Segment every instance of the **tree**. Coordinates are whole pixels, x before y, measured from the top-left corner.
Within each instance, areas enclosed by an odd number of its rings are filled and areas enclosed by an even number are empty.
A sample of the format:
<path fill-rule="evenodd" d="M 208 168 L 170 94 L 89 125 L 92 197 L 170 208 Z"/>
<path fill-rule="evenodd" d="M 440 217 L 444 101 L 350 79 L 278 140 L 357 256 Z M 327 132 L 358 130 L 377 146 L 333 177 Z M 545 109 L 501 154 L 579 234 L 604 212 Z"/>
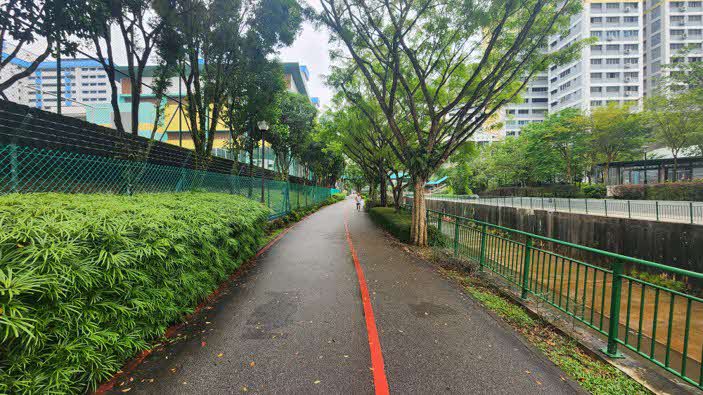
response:
<path fill-rule="evenodd" d="M 284 92 L 279 103 L 280 113 L 279 118 L 268 134 L 270 142 L 276 156 L 276 167 L 280 174 L 281 180 L 287 180 L 292 159 L 302 157 L 306 144 L 311 138 L 315 124 L 317 110 L 308 97 L 300 94 L 289 92 Z"/>
<path fill-rule="evenodd" d="M 116 129 L 121 132 L 125 132 L 118 101 L 118 96 L 121 89 L 117 86 L 115 77 L 125 73 L 130 81 L 130 131 L 134 136 L 139 134 L 139 112 L 143 89 L 143 79 L 144 71 L 159 41 L 165 44 L 166 48 L 178 50 L 170 46 L 170 40 L 163 40 L 160 36 L 171 13 L 170 2 L 166 0 L 92 0 L 90 14 L 96 17 L 95 23 L 91 24 L 90 37 L 99 62 L 109 77 L 111 90 L 111 99 Z M 125 57 L 127 65 L 126 72 L 118 70 L 115 65 L 113 27 L 116 27 L 120 35 L 120 40 L 125 50 Z M 166 54 L 171 58 L 176 54 Z"/>
<path fill-rule="evenodd" d="M 184 83 L 186 99 L 186 111 L 189 121 L 190 133 L 195 147 L 196 157 L 201 162 L 209 159 L 213 146 L 215 133 L 225 111 L 230 80 L 238 78 L 237 74 L 244 59 L 248 56 L 263 60 L 283 45 L 291 45 L 300 28 L 301 18 L 301 6 L 294 0 L 243 0 L 176 0 L 172 12 L 173 17 L 168 23 L 173 26 L 174 36 L 183 54 L 179 74 Z"/>
<path fill-rule="evenodd" d="M 2 53 L 0 60 L 0 75 L 5 76 L 0 81 L 0 97 L 6 98 L 4 91 L 19 81 L 28 77 L 35 72 L 39 65 L 51 55 L 59 53 L 69 56 L 75 55 L 78 45 L 78 40 L 85 35 L 85 30 L 92 22 L 87 19 L 81 3 L 62 0 L 5 0 L 0 5 L 0 49 Z M 26 48 L 43 39 L 47 42 L 38 54 L 32 56 L 31 60 L 21 58 L 20 54 L 27 53 Z M 29 63 L 24 67 L 19 67 L 14 70 L 10 69 L 12 63 L 21 59 Z"/>
<path fill-rule="evenodd" d="M 580 2 L 573 0 L 562 1 L 532 0 L 518 2 L 513 0 L 484 2 L 445 0 L 412 0 L 396 4 L 387 0 L 321 0 L 322 8 L 317 19 L 331 30 L 346 52 L 334 54 L 338 58 L 345 56 L 352 61 L 343 61 L 340 66 L 350 74 L 359 74 L 363 81 L 362 92 L 375 99 L 392 135 L 388 143 L 393 152 L 409 171 L 414 185 L 414 199 L 411 234 L 414 244 L 427 245 L 424 186 L 430 175 L 501 107 L 512 100 L 535 74 L 554 64 L 560 64 L 574 57 L 580 42 L 553 53 L 547 52 L 550 37 L 568 28 L 569 16 L 579 10 Z"/>
<path fill-rule="evenodd" d="M 344 173 L 343 177 L 345 181 L 345 184 L 349 185 L 348 189 L 352 189 L 356 191 L 356 192 L 360 192 L 366 184 L 365 176 L 363 172 L 359 166 L 355 162 L 351 161 L 346 164 Z"/>
<path fill-rule="evenodd" d="M 632 112 L 630 107 L 613 104 L 592 109 L 587 120 L 590 131 L 589 140 L 590 150 L 601 153 L 605 163 L 604 172 L 604 183 L 608 181 L 610 165 L 613 161 L 631 158 L 640 153 L 646 137 L 647 132 L 643 125 L 640 115 Z"/>
<path fill-rule="evenodd" d="M 528 154 L 532 158 L 537 158 L 543 175 L 547 175 L 568 183 L 580 180 L 584 170 L 584 156 L 587 149 L 587 126 L 586 121 L 580 111 L 572 108 L 548 115 L 544 121 L 539 123 L 531 123 L 522 130 L 520 137 L 525 140 L 528 147 Z M 560 160 L 555 161 L 556 157 Z"/>
<path fill-rule="evenodd" d="M 673 175 L 674 180 L 678 180 L 678 159 L 683 150 L 696 143 L 696 139 L 703 131 L 703 120 L 701 103 L 697 102 L 697 92 L 688 91 L 677 94 L 665 96 L 664 95 L 652 96 L 645 101 L 644 121 L 652 130 L 654 140 L 666 146 L 670 151 L 674 160 Z"/>

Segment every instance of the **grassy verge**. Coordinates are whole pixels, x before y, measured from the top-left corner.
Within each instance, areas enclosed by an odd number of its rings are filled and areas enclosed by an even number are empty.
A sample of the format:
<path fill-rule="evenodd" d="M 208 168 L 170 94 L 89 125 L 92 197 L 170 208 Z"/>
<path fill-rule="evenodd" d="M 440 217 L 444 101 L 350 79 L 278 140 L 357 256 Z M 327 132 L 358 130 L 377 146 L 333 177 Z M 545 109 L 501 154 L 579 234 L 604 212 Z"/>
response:
<path fill-rule="evenodd" d="M 616 368 L 586 352 L 575 340 L 562 334 L 544 320 L 531 316 L 523 307 L 502 296 L 492 288 L 484 285 L 485 280 L 471 275 L 466 275 L 466 271 L 471 271 L 474 265 L 468 261 L 460 265 L 452 258 L 437 249 L 430 249 L 417 252 L 439 266 L 441 271 L 451 278 L 459 282 L 467 293 L 477 300 L 486 308 L 493 311 L 527 340 L 539 349 L 566 374 L 581 385 L 588 392 L 600 395 L 633 394 L 649 394 L 649 390 Z M 409 238 L 411 218 L 406 212 L 396 213 L 390 208 L 372 208 L 369 213 L 374 222 L 402 241 L 408 242 Z M 431 236 L 437 229 L 430 228 Z"/>

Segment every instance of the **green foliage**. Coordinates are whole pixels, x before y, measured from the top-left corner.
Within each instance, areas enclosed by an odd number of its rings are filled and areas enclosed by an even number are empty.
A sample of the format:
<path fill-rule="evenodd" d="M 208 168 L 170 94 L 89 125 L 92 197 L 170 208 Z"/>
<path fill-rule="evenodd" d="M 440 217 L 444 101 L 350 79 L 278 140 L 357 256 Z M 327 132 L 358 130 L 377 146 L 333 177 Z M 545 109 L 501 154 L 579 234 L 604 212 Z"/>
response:
<path fill-rule="evenodd" d="M 317 113 L 316 107 L 312 104 L 307 96 L 286 91 L 281 94 L 281 99 L 279 104 L 280 116 L 266 135 L 266 139 L 270 142 L 276 156 L 276 167 L 280 174 L 281 179 L 287 179 L 291 163 L 293 158 L 302 158 L 305 154 L 305 150 L 311 141 Z"/>
<path fill-rule="evenodd" d="M 670 273 L 652 273 L 644 271 L 639 271 L 633 268 L 629 275 L 633 277 L 649 283 L 683 293 L 689 292 L 688 288 L 685 282 L 675 279 Z"/>
<path fill-rule="evenodd" d="M 93 388 L 119 369 L 127 358 L 148 347 L 149 340 L 162 336 L 167 326 L 189 313 L 242 263 L 251 257 L 257 249 L 269 212 L 264 206 L 239 196 L 209 193 L 183 193 L 179 194 L 142 194 L 133 196 L 40 194 L 0 196 L 0 393 L 80 393 Z"/>
<path fill-rule="evenodd" d="M 535 325 L 535 321 L 524 309 L 493 293 L 480 290 L 476 288 L 470 287 L 466 289 L 470 294 L 488 308 L 498 313 L 500 316 L 511 324 L 524 329 Z"/>
<path fill-rule="evenodd" d="M 607 190 L 605 184 L 581 184 L 581 190 L 584 197 L 589 198 L 597 199 L 601 199 L 605 198 L 607 194 Z"/>
<path fill-rule="evenodd" d="M 555 184 L 556 185 L 551 185 L 535 187 L 502 187 L 489 190 L 484 193 L 485 196 L 491 196 L 495 197 L 499 196 L 512 197 L 548 197 L 571 198 L 583 197 L 582 193 L 578 186 L 573 185 Z"/>
<path fill-rule="evenodd" d="M 687 201 L 703 201 L 703 180 L 695 180 L 691 181 L 669 182 L 654 184 L 645 184 L 617 185 L 612 188 L 613 197 L 617 199 L 622 199 L 639 200 L 643 199 L 648 200 L 664 200 Z"/>
<path fill-rule="evenodd" d="M 369 216 L 373 221 L 402 242 L 407 243 L 411 243 L 410 233 L 412 221 L 410 213 L 403 210 L 397 211 L 391 207 L 374 207 L 369 210 Z M 428 226 L 428 240 L 430 245 L 446 245 L 445 237 L 440 235 L 435 227 Z"/>

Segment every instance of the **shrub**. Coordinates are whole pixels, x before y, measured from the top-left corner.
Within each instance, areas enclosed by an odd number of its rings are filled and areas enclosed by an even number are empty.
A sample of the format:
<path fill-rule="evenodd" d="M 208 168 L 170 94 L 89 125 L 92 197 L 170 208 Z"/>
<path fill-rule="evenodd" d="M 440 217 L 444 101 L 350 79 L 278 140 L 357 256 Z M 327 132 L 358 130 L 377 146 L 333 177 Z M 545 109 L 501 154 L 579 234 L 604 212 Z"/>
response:
<path fill-rule="evenodd" d="M 632 185 L 617 185 L 612 188 L 612 193 L 613 197 L 617 199 L 638 200 L 645 199 L 645 185 L 634 184 Z"/>
<path fill-rule="evenodd" d="M 607 190 L 605 184 L 583 184 L 581 187 L 582 194 L 585 198 L 600 199 L 605 198 L 607 194 Z"/>
<path fill-rule="evenodd" d="M 567 184 L 554 184 L 556 185 L 551 185 L 531 187 L 502 187 L 486 191 L 480 194 L 483 197 L 500 197 L 504 196 L 508 197 L 512 196 L 531 197 L 550 197 L 571 198 L 584 197 L 579 186 Z"/>
<path fill-rule="evenodd" d="M 241 264 L 254 255 L 270 212 L 260 204 L 239 196 L 208 193 L 182 193 L 178 194 L 148 194 L 131 196 L 39 194 L 0 196 L 0 393 L 80 393 L 92 389 L 119 369 L 126 359 L 147 348 L 149 340 L 162 336 L 167 326 L 191 311 Z"/>
<path fill-rule="evenodd" d="M 411 228 L 412 220 L 410 213 L 403 210 L 396 212 L 394 208 L 390 207 L 375 207 L 369 210 L 369 214 L 372 220 L 401 241 L 405 243 L 411 242 L 410 232 Z M 428 225 L 428 240 L 431 245 L 446 245 L 445 237 L 440 235 L 435 227 Z"/>

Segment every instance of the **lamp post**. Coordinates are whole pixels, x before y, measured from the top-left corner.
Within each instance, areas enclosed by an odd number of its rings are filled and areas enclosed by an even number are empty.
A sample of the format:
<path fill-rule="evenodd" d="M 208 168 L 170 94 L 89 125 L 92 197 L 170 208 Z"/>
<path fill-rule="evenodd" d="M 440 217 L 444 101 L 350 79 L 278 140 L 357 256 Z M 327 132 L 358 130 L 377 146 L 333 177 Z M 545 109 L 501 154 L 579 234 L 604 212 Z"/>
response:
<path fill-rule="evenodd" d="M 269 128 L 269 124 L 265 121 L 258 121 L 257 126 L 261 132 L 261 165 L 262 169 L 261 180 L 261 203 L 265 203 L 265 133 Z"/>

